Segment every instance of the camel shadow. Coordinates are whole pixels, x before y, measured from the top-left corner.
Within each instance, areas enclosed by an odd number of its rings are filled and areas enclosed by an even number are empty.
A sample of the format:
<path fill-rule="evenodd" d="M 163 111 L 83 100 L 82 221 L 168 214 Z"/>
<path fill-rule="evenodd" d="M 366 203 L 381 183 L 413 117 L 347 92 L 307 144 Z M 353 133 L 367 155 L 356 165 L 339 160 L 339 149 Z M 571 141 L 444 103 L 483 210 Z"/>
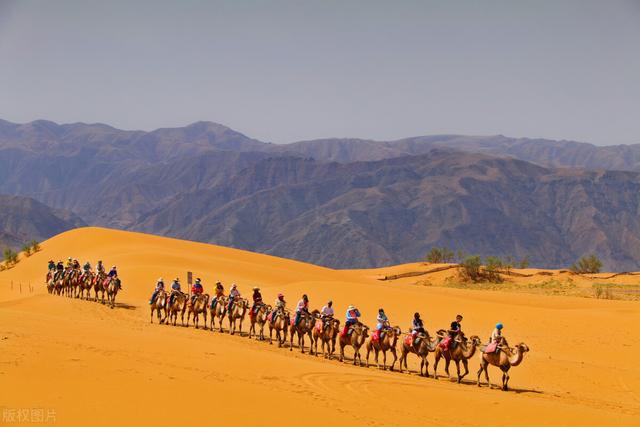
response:
<path fill-rule="evenodd" d="M 128 304 L 126 303 L 119 302 L 115 302 L 114 307 L 115 308 L 117 308 L 129 310 L 137 310 L 138 308 L 137 306 Z"/>

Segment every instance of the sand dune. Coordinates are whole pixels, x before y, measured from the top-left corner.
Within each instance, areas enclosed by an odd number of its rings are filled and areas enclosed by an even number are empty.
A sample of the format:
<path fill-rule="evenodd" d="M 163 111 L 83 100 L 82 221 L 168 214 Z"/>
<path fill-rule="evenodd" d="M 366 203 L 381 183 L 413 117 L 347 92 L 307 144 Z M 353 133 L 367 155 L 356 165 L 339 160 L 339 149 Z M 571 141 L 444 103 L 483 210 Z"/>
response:
<path fill-rule="evenodd" d="M 499 422 L 512 422 L 521 425 L 640 425 L 640 368 L 636 365 L 640 347 L 640 307 L 637 302 L 461 289 L 415 285 L 416 277 L 380 282 L 379 276 L 411 271 L 420 266 L 406 265 L 374 270 L 339 271 L 288 260 L 238 250 L 135 233 L 85 227 L 65 233 L 42 243 L 43 250 L 0 274 L 0 406 L 5 409 L 40 408 L 53 411 L 59 425 L 166 425 L 199 424 L 360 425 L 402 425 L 452 421 L 460 425 L 482 425 Z M 202 278 L 207 292 L 215 281 L 236 282 L 247 297 L 251 286 L 259 284 L 268 303 L 281 291 L 292 306 L 304 292 L 309 294 L 313 309 L 332 298 L 341 317 L 347 304 L 356 304 L 363 312 L 363 321 L 373 327 L 377 308 L 383 306 L 394 323 L 407 330 L 413 311 L 420 311 L 430 332 L 446 326 L 458 312 L 463 313 L 466 333 L 487 337 L 496 321 L 503 321 L 509 342 L 524 341 L 532 348 L 522 365 L 511 371 L 511 393 L 474 386 L 477 358 L 470 361 L 471 374 L 461 386 L 446 379 L 435 380 L 417 377 L 415 359 L 410 359 L 411 375 L 354 367 L 244 338 L 195 329 L 149 324 L 148 299 L 157 276 L 184 278 L 187 270 Z M 99 304 L 51 296 L 44 289 L 43 276 L 49 258 L 58 259 L 69 256 L 118 265 L 125 290 L 118 297 L 121 305 L 112 310 Z M 500 376 L 495 368 L 489 372 L 495 384 Z"/>

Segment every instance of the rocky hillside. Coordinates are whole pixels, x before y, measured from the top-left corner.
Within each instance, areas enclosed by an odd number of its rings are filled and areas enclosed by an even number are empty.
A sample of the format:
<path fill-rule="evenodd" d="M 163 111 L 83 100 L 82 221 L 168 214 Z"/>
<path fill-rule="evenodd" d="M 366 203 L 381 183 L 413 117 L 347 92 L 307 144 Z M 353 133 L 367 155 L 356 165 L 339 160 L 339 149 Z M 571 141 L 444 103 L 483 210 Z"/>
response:
<path fill-rule="evenodd" d="M 585 253 L 595 252 L 605 260 L 607 269 L 638 269 L 640 260 L 636 173 L 616 171 L 640 171 L 640 145 L 601 147 L 575 142 L 509 138 L 501 136 L 479 137 L 440 135 L 389 141 L 329 139 L 278 145 L 260 142 L 221 125 L 202 121 L 182 128 L 160 129 L 151 132 L 119 130 L 102 124 L 57 124 L 43 120 L 20 125 L 0 120 L 0 193 L 32 197 L 47 205 L 74 212 L 90 224 L 138 230 L 250 249 L 337 267 L 366 267 L 419 259 L 433 245 L 446 245 L 472 253 L 521 256 L 529 255 L 532 262 L 543 267 L 563 267 Z M 4 240 L 14 245 L 24 238 L 5 230 Z"/>
<path fill-rule="evenodd" d="M 87 225 L 84 221 L 72 213 L 51 208 L 33 199 L 25 197 L 0 195 L 0 248 L 9 247 L 18 249 L 25 243 L 32 240 L 41 241 L 65 231 Z"/>

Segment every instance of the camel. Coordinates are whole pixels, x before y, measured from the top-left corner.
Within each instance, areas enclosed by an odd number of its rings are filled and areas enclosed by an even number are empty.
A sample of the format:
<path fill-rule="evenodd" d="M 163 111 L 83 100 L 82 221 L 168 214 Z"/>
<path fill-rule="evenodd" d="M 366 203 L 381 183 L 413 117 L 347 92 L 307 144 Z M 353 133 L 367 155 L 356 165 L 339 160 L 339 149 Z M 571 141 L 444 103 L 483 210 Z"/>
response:
<path fill-rule="evenodd" d="M 54 292 L 55 288 L 55 283 L 56 283 L 53 278 L 54 277 L 49 277 L 47 280 L 46 284 L 48 293 L 51 294 Z"/>
<path fill-rule="evenodd" d="M 204 329 L 207 330 L 207 312 L 210 295 L 208 294 L 200 294 L 193 300 L 193 304 L 188 304 L 187 309 L 187 326 L 189 325 L 189 321 L 192 314 L 194 323 L 196 330 L 198 327 L 199 315 L 202 314 L 204 323 Z"/>
<path fill-rule="evenodd" d="M 344 363 L 344 350 L 345 346 L 352 346 L 354 349 L 353 364 L 356 365 L 356 361 L 358 361 L 360 366 L 362 366 L 360 351 L 360 349 L 368 336 L 369 328 L 361 323 L 359 322 L 350 327 L 351 333 L 341 334 L 339 339 L 340 353 L 340 361 Z"/>
<path fill-rule="evenodd" d="M 313 355 L 313 339 L 312 332 L 315 322 L 319 315 L 319 310 L 315 310 L 312 312 L 300 312 L 300 318 L 298 324 L 296 325 L 292 323 L 290 330 L 290 351 L 293 351 L 293 343 L 294 337 L 297 333 L 298 343 L 301 353 L 304 353 L 304 336 L 307 335 L 310 341 L 310 354 Z"/>
<path fill-rule="evenodd" d="M 214 331 L 215 325 L 215 318 L 219 319 L 219 332 L 223 332 L 223 320 L 226 315 L 227 301 L 226 296 L 219 296 L 215 302 L 215 304 L 213 300 L 210 306 L 210 310 L 211 326 L 210 324 L 211 331 Z"/>
<path fill-rule="evenodd" d="M 82 299 L 90 300 L 90 293 L 94 278 L 93 272 L 89 271 L 80 277 L 79 290 L 80 294 L 79 297 Z M 86 290 L 86 297 L 83 296 Z"/>
<path fill-rule="evenodd" d="M 245 316 L 249 308 L 249 304 L 248 300 L 242 298 L 232 302 L 231 306 L 228 310 L 229 327 L 230 329 L 229 333 L 232 335 L 235 334 L 236 328 L 236 322 L 239 321 L 239 326 L 238 330 L 241 336 L 242 334 L 242 324 Z"/>
<path fill-rule="evenodd" d="M 508 371 L 513 366 L 518 366 L 522 361 L 526 352 L 530 351 L 529 347 L 524 343 L 519 343 L 513 348 L 509 348 L 505 340 L 503 340 L 502 344 L 497 347 L 501 350 L 490 354 L 484 353 L 480 353 L 480 367 L 477 374 L 477 384 L 479 388 L 481 385 L 480 378 L 482 371 L 484 371 L 486 380 L 489 387 L 491 387 L 488 374 L 488 366 L 491 365 L 499 367 L 503 371 L 502 382 L 502 390 L 507 392 L 509 378 Z"/>
<path fill-rule="evenodd" d="M 119 291 L 121 282 L 119 278 L 115 277 L 113 277 L 108 283 L 107 292 L 107 296 L 110 307 L 111 308 L 113 309 L 115 304 L 115 299 L 118 292 Z"/>
<path fill-rule="evenodd" d="M 105 290 L 104 286 L 103 285 L 104 281 L 106 278 L 106 276 L 104 272 L 98 272 L 95 278 L 93 285 L 95 294 L 95 298 L 94 301 L 98 303 L 98 293 L 101 293 L 101 298 L 102 304 L 104 304 Z"/>
<path fill-rule="evenodd" d="M 420 375 L 423 376 L 429 377 L 428 370 L 428 362 L 427 357 L 429 352 L 435 351 L 436 344 L 434 342 L 427 332 L 424 334 L 420 334 L 414 339 L 412 341 L 411 345 L 407 344 L 407 339 L 412 335 L 411 333 L 407 334 L 403 340 L 402 344 L 400 362 L 400 371 L 402 374 L 403 370 L 402 366 L 404 362 L 404 369 L 407 369 L 407 358 L 409 353 L 413 353 L 421 358 L 420 371 Z M 416 346 L 416 339 L 420 339 L 419 343 Z M 422 373 L 424 368 L 424 374 Z"/>
<path fill-rule="evenodd" d="M 269 323 L 270 340 L 270 344 L 272 344 L 272 336 L 274 329 L 276 332 L 276 338 L 278 341 L 278 347 L 281 347 L 285 343 L 289 325 L 290 325 L 290 313 L 287 309 L 282 312 L 276 311 L 272 313 L 272 320 Z M 276 319 L 273 319 L 274 315 Z"/>
<path fill-rule="evenodd" d="M 251 324 L 249 332 L 249 339 L 255 334 L 258 340 L 265 341 L 264 333 L 264 329 L 269 314 L 272 310 L 272 307 L 269 305 L 262 304 L 257 308 L 257 312 L 252 316 L 250 316 L 250 320 Z M 256 331 L 256 323 L 259 328 L 259 332 Z"/>
<path fill-rule="evenodd" d="M 366 344 L 367 353 L 366 356 L 366 366 L 369 367 L 369 355 L 372 350 L 374 351 L 375 359 L 377 367 L 379 368 L 379 364 L 378 360 L 379 352 L 382 352 L 383 356 L 383 370 L 386 370 L 386 352 L 390 351 L 394 358 L 390 368 L 391 372 L 397 360 L 397 350 L 396 348 L 398 339 L 401 334 L 401 329 L 397 325 L 396 327 L 390 328 L 384 331 L 384 337 L 375 341 L 373 339 L 373 335 Z"/>
<path fill-rule="evenodd" d="M 459 343 L 455 348 L 449 348 L 448 350 L 444 350 L 438 345 L 436 346 L 434 368 L 434 378 L 437 379 L 437 369 L 440 358 L 445 358 L 445 371 L 450 378 L 449 369 L 450 362 L 453 360 L 456 365 L 457 375 L 457 382 L 460 383 L 463 378 L 469 373 L 468 366 L 468 360 L 476 353 L 476 348 L 480 345 L 481 341 L 479 337 L 473 334 L 469 339 Z M 462 362 L 465 372 L 460 376 L 460 362 Z"/>
<path fill-rule="evenodd" d="M 166 309 L 168 296 L 166 290 L 161 289 L 158 292 L 154 301 L 150 306 L 150 320 L 153 324 L 153 316 L 155 311 L 159 323 L 161 324 L 165 321 L 167 316 Z M 164 318 L 162 315 L 163 311 L 165 313 Z"/>
<path fill-rule="evenodd" d="M 318 342 L 321 341 L 322 345 L 323 357 L 330 359 L 335 351 L 335 346 L 340 327 L 340 320 L 332 318 L 331 319 L 327 319 L 324 325 L 322 319 L 318 319 L 312 333 L 315 350 L 315 354 L 318 355 Z"/>
<path fill-rule="evenodd" d="M 63 289 L 64 295 L 70 298 L 73 297 L 74 292 L 77 285 L 77 279 L 75 274 L 76 270 L 68 268 L 65 273 L 63 280 Z"/>
<path fill-rule="evenodd" d="M 178 313 L 180 313 L 182 326 L 184 326 L 184 316 L 186 309 L 187 295 L 181 292 L 176 292 L 173 300 L 173 304 L 168 305 L 167 310 L 166 308 L 167 315 L 165 315 L 165 320 L 168 316 L 169 320 L 168 324 L 173 318 L 173 326 L 176 326 L 177 321 Z"/>
<path fill-rule="evenodd" d="M 53 287 L 54 285 L 53 293 L 59 296 L 63 294 L 64 287 L 64 283 L 62 278 L 56 278 L 52 280 L 54 280 Z"/>

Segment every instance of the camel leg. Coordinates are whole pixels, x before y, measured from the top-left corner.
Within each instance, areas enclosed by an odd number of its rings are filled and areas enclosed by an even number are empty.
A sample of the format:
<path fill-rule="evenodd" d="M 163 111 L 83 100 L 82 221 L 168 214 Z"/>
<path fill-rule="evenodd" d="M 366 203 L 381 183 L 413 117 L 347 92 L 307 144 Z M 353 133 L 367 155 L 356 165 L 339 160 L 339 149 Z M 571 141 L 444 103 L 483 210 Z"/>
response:
<path fill-rule="evenodd" d="M 508 366 L 506 367 L 501 367 L 501 369 L 503 372 L 503 380 L 502 378 L 503 385 L 502 390 L 504 391 L 508 391 L 508 385 L 509 377 L 508 372 L 509 368 Z"/>
<path fill-rule="evenodd" d="M 438 365 L 441 358 L 441 356 L 438 351 L 435 353 L 434 370 L 434 379 L 438 380 L 437 369 Z"/>
<path fill-rule="evenodd" d="M 293 329 L 292 328 L 290 335 L 290 351 L 294 350 L 293 349 L 293 343 L 294 335 L 295 333 Z"/>
<path fill-rule="evenodd" d="M 461 381 L 469 372 L 468 365 L 468 361 L 467 359 L 463 359 L 462 362 L 465 372 L 461 375 L 463 376 L 459 376 L 459 381 L 457 382 L 461 382 Z"/>
<path fill-rule="evenodd" d="M 386 351 L 383 350 L 382 352 L 383 356 L 383 370 L 386 370 Z"/>
<path fill-rule="evenodd" d="M 445 371 L 449 379 L 451 376 L 449 372 L 449 368 L 451 359 L 449 359 L 445 357 Z"/>
<path fill-rule="evenodd" d="M 368 346 L 367 345 L 366 360 L 366 367 L 369 368 L 369 358 L 371 350 L 372 349 Z"/>
<path fill-rule="evenodd" d="M 377 368 L 380 369 L 379 366 L 379 350 L 374 348 L 376 365 Z"/>
<path fill-rule="evenodd" d="M 459 362 L 458 360 L 454 360 L 455 364 L 456 364 L 457 376 L 457 382 L 459 383 L 461 382 L 460 367 Z"/>
<path fill-rule="evenodd" d="M 344 347 L 341 343 L 340 346 L 340 362 L 344 362 Z"/>
<path fill-rule="evenodd" d="M 394 369 L 395 364 L 398 358 L 397 357 L 397 352 L 395 347 L 391 349 L 391 352 L 394 358 L 392 363 L 390 367 L 390 371 L 393 371 Z"/>

